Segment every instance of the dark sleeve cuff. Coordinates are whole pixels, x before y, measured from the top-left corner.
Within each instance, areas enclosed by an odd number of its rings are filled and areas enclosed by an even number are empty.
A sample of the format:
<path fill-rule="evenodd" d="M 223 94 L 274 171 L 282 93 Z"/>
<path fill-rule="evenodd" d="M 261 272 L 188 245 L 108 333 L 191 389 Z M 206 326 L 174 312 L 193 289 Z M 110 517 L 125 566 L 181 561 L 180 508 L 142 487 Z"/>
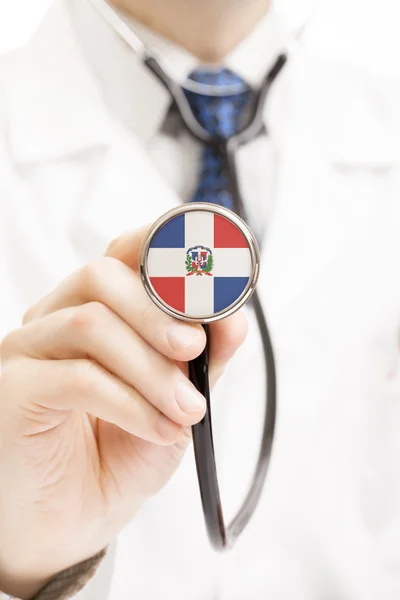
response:
<path fill-rule="evenodd" d="M 32 600 L 68 600 L 82 590 L 85 586 L 94 576 L 98 568 L 102 562 L 107 552 L 107 548 L 95 556 L 60 573 L 38 592 Z M 0 590 L 0 600 L 18 600 L 18 599 L 3 593 Z"/>

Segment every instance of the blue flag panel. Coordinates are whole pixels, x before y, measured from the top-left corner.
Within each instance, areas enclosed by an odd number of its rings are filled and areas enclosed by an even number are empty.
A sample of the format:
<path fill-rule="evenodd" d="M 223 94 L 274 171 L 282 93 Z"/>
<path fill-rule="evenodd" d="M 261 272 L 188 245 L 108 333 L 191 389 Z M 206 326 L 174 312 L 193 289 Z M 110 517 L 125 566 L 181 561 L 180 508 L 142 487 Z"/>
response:
<path fill-rule="evenodd" d="M 154 236 L 151 242 L 150 248 L 185 248 L 185 215 L 183 214 L 172 219 L 162 226 Z"/>
<path fill-rule="evenodd" d="M 249 280 L 247 277 L 214 277 L 214 312 L 216 313 L 222 311 L 235 302 L 243 292 Z"/>

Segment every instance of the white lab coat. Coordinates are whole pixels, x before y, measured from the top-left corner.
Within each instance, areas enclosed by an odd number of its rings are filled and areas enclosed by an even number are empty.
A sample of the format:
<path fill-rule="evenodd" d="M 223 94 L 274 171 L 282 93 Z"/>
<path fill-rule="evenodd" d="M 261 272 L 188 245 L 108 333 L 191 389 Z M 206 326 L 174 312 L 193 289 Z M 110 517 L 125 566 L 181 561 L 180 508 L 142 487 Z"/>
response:
<path fill-rule="evenodd" d="M 98 573 L 78 597 L 83 600 L 244 600 L 378 600 L 397 600 L 400 596 L 400 377 L 399 348 L 400 302 L 400 146 L 398 109 L 400 97 L 397 82 L 374 79 L 353 67 L 320 57 L 305 49 L 293 60 L 272 93 L 266 117 L 270 133 L 279 154 L 263 246 L 259 288 L 270 326 L 276 355 L 278 382 L 278 416 L 273 458 L 263 499 L 252 521 L 234 551 L 219 557 L 210 550 L 205 534 L 191 451 L 170 483 L 121 534 Z M 1 290 L 0 335 L 18 325 L 25 308 L 54 287 L 68 273 L 101 254 L 111 239 L 127 229 L 153 220 L 181 200 L 159 175 L 137 138 L 127 133 L 108 112 L 86 64 L 68 35 L 59 13 L 56 28 L 44 30 L 31 46 L 3 59 L 0 68 L 0 272 Z M 260 344 L 250 313 L 250 336 L 228 369 L 215 394 L 215 430 L 224 501 L 229 515 L 235 510 L 247 485 L 258 446 L 264 389 Z M 241 179 L 251 203 L 257 195 L 257 178 L 242 168 Z"/>

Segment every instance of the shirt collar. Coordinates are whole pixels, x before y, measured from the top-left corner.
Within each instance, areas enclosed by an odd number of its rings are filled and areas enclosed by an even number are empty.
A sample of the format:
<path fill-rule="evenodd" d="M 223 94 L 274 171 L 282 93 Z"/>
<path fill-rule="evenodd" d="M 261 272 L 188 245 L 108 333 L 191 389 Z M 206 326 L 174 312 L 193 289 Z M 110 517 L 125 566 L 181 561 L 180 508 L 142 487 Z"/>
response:
<path fill-rule="evenodd" d="M 146 143 L 155 135 L 163 123 L 172 99 L 162 86 L 139 60 L 131 49 L 93 7 L 88 0 L 72 0 L 70 4 L 73 26 L 82 49 L 101 85 L 105 99 L 114 114 Z M 258 87 L 264 76 L 286 44 L 289 33 L 285 30 L 275 10 L 271 8 L 267 14 L 244 40 L 225 58 L 221 65 L 234 71 L 253 87 Z M 200 63 L 192 54 L 133 20 L 124 18 L 125 22 L 135 32 L 151 53 L 160 58 L 163 67 L 176 82 L 183 83 L 188 76 Z"/>

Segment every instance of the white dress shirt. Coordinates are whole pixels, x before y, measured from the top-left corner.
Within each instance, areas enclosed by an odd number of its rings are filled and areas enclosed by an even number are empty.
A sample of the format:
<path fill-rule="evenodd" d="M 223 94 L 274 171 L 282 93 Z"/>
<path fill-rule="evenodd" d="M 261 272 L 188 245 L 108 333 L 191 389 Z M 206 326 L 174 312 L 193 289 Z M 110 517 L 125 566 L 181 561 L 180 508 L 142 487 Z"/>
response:
<path fill-rule="evenodd" d="M 198 181 L 201 158 L 201 147 L 176 120 L 169 128 L 168 134 L 163 127 L 172 99 L 154 80 L 151 74 L 139 65 L 132 51 L 124 41 L 116 36 L 114 31 L 87 0 L 71 0 L 70 7 L 74 25 L 83 51 L 99 81 L 106 101 L 115 117 L 142 141 L 151 159 L 164 179 L 176 192 L 183 201 L 189 201 L 194 192 Z M 290 39 L 294 35 L 293 28 L 287 28 L 272 7 L 251 33 L 226 57 L 221 65 L 233 71 L 245 80 L 254 89 L 258 88 L 280 52 L 286 48 Z M 238 152 L 241 170 L 252 171 L 252 193 L 248 195 L 248 207 L 252 225 L 260 240 L 270 206 L 271 192 L 275 170 L 275 156 L 272 141 L 264 134 L 255 143 L 265 158 L 263 170 L 255 168 L 253 156 L 245 152 Z M 160 57 L 161 63 L 174 80 L 184 84 L 189 74 L 201 64 L 193 55 L 132 20 L 125 19 L 130 28 L 135 32 L 155 56 Z M 166 154 L 174 158 L 169 161 L 165 161 Z M 262 196 L 264 200 L 261 204 L 258 199 Z"/>
<path fill-rule="evenodd" d="M 222 556 L 211 552 L 205 533 L 192 453 L 188 453 L 176 475 L 124 530 L 94 579 L 77 596 L 81 600 L 160 600 L 265 600 L 398 600 L 400 594 L 400 364 L 399 360 L 400 254 L 400 131 L 400 94 L 398 82 L 371 77 L 348 64 L 331 60 L 306 46 L 289 63 L 272 90 L 264 115 L 268 132 L 239 151 L 239 174 L 252 225 L 263 246 L 259 289 L 272 333 L 278 373 L 278 418 L 271 469 L 259 508 L 234 550 Z M 0 61 L 0 335 L 17 326 L 26 307 L 51 290 L 67 274 L 101 255 L 110 240 L 126 230 L 152 221 L 169 208 L 189 199 L 197 183 L 200 149 L 187 134 L 164 123 L 171 102 L 167 94 L 85 0 L 58 1 L 29 45 Z M 217 459 L 226 514 L 232 516 L 246 490 L 258 448 L 264 401 L 264 369 L 259 338 L 251 311 L 247 311 L 251 325 L 248 339 L 230 364 L 213 397 Z M 256 87 L 290 36 L 273 11 L 223 63 Z M 133 23 L 148 44 L 165 58 L 179 82 L 197 65 L 193 57 Z"/>

